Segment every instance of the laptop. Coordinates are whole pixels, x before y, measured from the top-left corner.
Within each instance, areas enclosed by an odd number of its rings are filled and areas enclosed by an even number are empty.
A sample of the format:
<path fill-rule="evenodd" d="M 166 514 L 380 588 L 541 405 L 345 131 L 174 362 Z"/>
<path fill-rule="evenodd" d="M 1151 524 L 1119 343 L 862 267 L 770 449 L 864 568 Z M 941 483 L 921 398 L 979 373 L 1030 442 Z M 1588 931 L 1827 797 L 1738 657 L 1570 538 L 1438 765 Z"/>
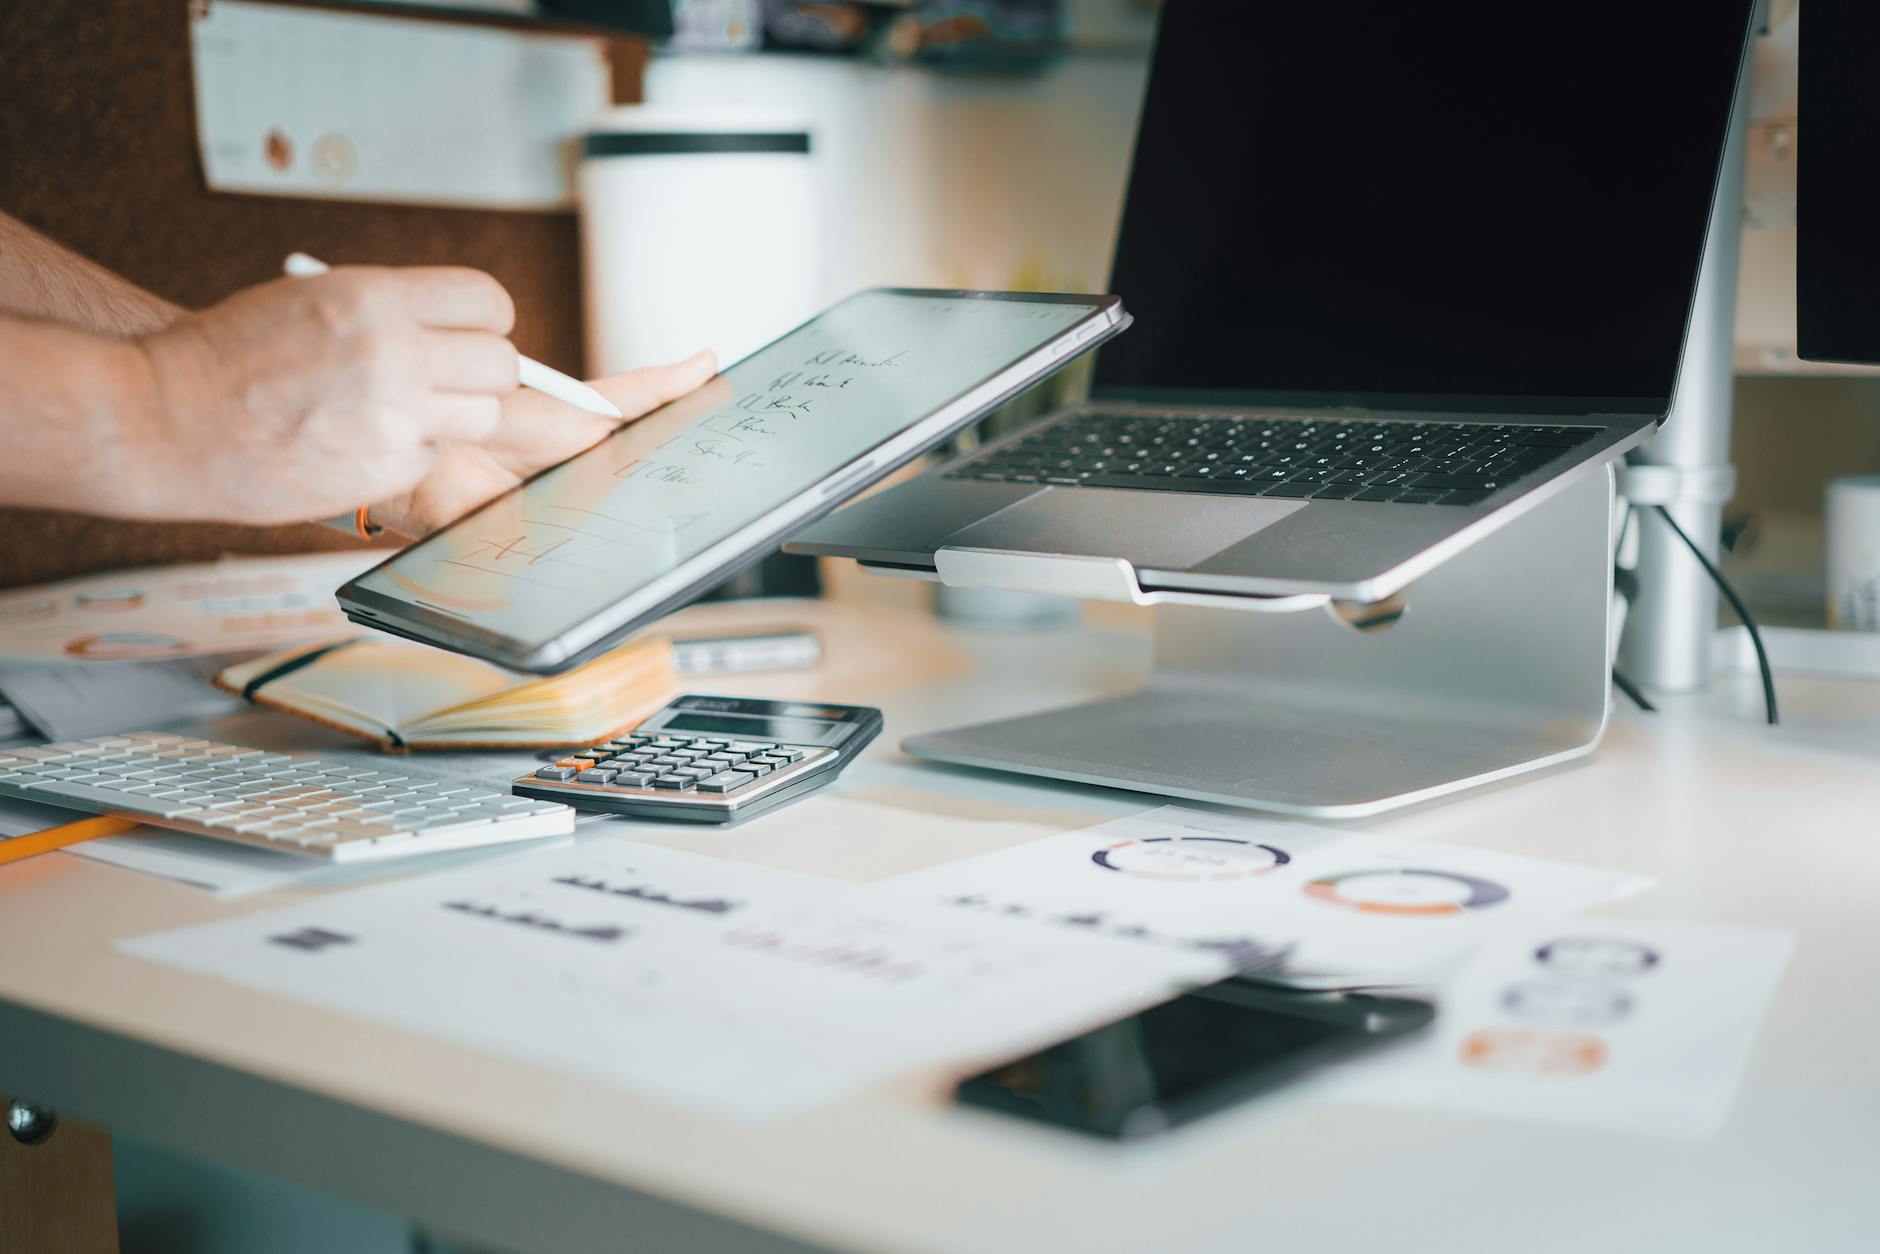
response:
<path fill-rule="evenodd" d="M 1134 313 L 1136 328 L 1099 352 L 1090 399 L 840 512 L 797 537 L 790 548 L 925 574 L 942 548 L 1126 560 L 1139 589 L 1261 596 L 1315 593 L 1366 603 L 1386 598 L 1471 543 L 1652 436 L 1670 409 L 1753 7 L 1752 0 L 1661 0 L 1622 19 L 1574 7 L 1473 0 L 1414 6 L 1395 0 L 1168 0 L 1161 19 L 1114 259 L 1111 287 Z"/>

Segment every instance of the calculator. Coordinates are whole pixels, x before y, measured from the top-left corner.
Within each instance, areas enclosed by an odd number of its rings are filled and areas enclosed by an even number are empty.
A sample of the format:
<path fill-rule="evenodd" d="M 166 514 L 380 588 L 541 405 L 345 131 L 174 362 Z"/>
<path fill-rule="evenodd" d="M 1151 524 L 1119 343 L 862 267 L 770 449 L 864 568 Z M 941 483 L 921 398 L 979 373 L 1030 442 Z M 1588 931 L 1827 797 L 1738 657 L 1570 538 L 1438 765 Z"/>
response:
<path fill-rule="evenodd" d="M 560 802 L 582 811 L 612 813 L 661 821 L 727 824 L 767 812 L 827 785 L 877 736 L 884 722 L 879 710 L 868 707 L 685 694 L 640 724 L 631 734 L 571 754 L 512 781 L 511 791 L 519 796 Z"/>

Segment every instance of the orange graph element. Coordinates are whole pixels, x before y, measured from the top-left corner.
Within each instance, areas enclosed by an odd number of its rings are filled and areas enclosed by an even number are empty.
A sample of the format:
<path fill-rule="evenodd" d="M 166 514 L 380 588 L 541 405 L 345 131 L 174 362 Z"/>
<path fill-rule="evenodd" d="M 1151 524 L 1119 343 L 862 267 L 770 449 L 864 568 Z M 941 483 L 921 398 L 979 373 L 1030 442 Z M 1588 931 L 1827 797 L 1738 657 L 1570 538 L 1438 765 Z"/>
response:
<path fill-rule="evenodd" d="M 1423 903 L 1373 902 L 1351 900 L 1341 896 L 1334 881 L 1319 880 L 1308 883 L 1304 889 L 1306 894 L 1320 900 L 1359 912 L 1406 916 L 1426 916 L 1457 915 L 1463 913 L 1464 908 L 1460 903 L 1448 902 Z"/>
<path fill-rule="evenodd" d="M 1470 1033 L 1460 1044 L 1459 1057 L 1463 1065 L 1479 1070 L 1511 1074 L 1556 1075 L 1584 1075 L 1599 1070 L 1608 1059 L 1608 1047 L 1602 1038 L 1584 1033 L 1544 1032 L 1511 1028 L 1487 1028 Z"/>

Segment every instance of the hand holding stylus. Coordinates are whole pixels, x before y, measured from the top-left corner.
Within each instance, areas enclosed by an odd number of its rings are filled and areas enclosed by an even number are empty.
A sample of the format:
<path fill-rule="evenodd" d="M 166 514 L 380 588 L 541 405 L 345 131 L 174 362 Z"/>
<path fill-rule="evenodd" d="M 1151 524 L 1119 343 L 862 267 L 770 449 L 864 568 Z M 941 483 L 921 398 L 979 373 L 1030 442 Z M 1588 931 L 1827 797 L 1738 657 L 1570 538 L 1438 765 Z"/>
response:
<path fill-rule="evenodd" d="M 521 386 L 535 389 L 584 411 L 617 420 L 625 416 L 607 398 L 593 388 L 526 356 L 518 355 L 518 381 Z M 290 277 L 315 277 L 330 272 L 326 264 L 304 253 L 294 252 L 285 259 L 282 270 Z"/>
<path fill-rule="evenodd" d="M 138 404 L 117 407 L 118 452 L 125 460 L 131 516 L 213 519 L 267 524 L 317 519 L 404 494 L 427 480 L 447 443 L 481 443 L 497 433 L 518 380 L 518 356 L 506 337 L 514 318 L 510 297 L 490 276 L 468 269 L 358 267 L 310 279 L 286 279 L 250 288 L 125 348 L 140 359 Z"/>
<path fill-rule="evenodd" d="M 441 448 L 433 471 L 411 492 L 372 507 L 372 521 L 406 537 L 418 538 L 450 522 L 547 467 L 566 460 L 607 436 L 619 425 L 617 421 L 577 411 L 542 392 L 520 388 L 504 402 L 502 418 L 495 431 L 481 443 L 451 442 Z M 716 367 L 712 352 L 702 351 L 680 362 L 594 380 L 592 385 L 631 420 L 710 382 Z"/>
<path fill-rule="evenodd" d="M 606 436 L 624 419 L 636 418 L 703 385 L 716 369 L 714 354 L 704 350 L 679 363 L 645 368 L 585 384 L 519 354 L 517 380 L 522 386 L 502 397 L 500 418 L 481 439 L 447 439 L 438 446 L 434 467 L 410 490 L 371 505 L 370 521 L 405 537 L 419 538 L 515 486 L 536 472 L 573 456 Z M 301 252 L 288 256 L 283 268 L 290 277 L 311 278 L 330 273 L 325 264 Z"/>

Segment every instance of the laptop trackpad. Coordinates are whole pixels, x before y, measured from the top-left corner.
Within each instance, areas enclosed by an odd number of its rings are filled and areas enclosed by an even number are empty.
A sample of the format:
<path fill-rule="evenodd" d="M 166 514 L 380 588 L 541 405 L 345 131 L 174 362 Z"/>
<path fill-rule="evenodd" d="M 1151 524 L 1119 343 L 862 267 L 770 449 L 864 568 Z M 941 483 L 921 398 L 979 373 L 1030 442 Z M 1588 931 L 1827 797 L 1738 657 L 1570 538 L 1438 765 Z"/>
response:
<path fill-rule="evenodd" d="M 1183 570 L 1300 509 L 1305 501 L 1188 493 L 1076 488 L 1055 488 L 1041 492 L 947 536 L 943 546 L 1126 559 L 1138 568 Z"/>

